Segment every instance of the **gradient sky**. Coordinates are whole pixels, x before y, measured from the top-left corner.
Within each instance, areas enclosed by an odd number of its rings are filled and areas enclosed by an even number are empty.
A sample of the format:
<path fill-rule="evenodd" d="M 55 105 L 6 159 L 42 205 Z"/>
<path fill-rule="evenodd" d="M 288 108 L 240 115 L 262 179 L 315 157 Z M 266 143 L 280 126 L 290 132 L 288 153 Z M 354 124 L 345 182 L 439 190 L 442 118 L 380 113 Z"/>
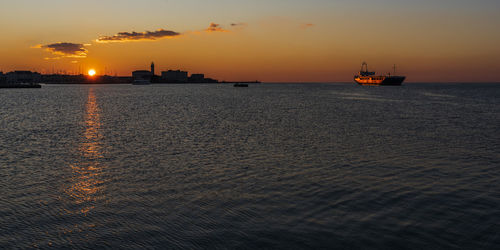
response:
<path fill-rule="evenodd" d="M 135 69 L 147 69 L 152 60 L 157 64 L 157 71 L 169 69 L 181 69 L 223 80 L 255 80 L 284 82 L 293 81 L 319 82 L 350 81 L 362 62 L 367 61 L 372 71 L 387 72 L 397 63 L 400 74 L 406 74 L 410 82 L 499 82 L 500 64 L 500 0 L 265 0 L 185 0 L 181 1 L 167 0 L 0 0 L 0 70 L 5 72 L 16 69 L 35 70 L 46 74 L 54 71 L 79 72 L 94 68 L 100 73 L 128 75 Z M 160 29 L 176 32 L 180 35 L 158 39 L 100 43 L 95 40 L 101 37 L 112 37 L 121 32 L 153 32 Z M 49 46 L 60 43 L 73 44 L 84 53 L 76 57 L 67 51 L 58 53 Z M 206 31 L 211 23 L 219 24 L 215 32 Z"/>

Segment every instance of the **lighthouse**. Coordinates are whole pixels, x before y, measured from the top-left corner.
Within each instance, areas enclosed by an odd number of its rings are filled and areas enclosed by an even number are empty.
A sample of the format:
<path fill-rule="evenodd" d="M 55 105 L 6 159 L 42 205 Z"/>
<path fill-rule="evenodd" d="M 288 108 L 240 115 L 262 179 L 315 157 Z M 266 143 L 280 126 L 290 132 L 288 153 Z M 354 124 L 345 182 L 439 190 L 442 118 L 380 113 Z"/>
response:
<path fill-rule="evenodd" d="M 155 76 L 155 65 L 153 61 L 151 64 L 151 75 L 154 76 Z"/>

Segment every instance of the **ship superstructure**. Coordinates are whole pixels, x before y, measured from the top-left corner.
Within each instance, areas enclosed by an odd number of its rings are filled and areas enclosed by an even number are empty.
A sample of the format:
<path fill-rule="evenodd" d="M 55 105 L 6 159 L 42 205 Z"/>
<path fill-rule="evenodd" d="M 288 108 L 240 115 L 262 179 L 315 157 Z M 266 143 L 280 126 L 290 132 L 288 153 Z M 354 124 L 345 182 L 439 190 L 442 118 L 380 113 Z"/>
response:
<path fill-rule="evenodd" d="M 377 86 L 381 85 L 394 86 L 398 86 L 402 85 L 402 84 L 406 78 L 405 76 L 400 76 L 392 75 L 389 73 L 385 75 L 378 75 L 377 76 L 375 72 L 370 72 L 368 69 L 367 63 L 363 62 L 360 72 L 354 77 L 355 82 L 356 82 L 361 85 L 373 85 Z M 394 73 L 395 75 L 395 70 L 396 68 L 394 65 Z"/>

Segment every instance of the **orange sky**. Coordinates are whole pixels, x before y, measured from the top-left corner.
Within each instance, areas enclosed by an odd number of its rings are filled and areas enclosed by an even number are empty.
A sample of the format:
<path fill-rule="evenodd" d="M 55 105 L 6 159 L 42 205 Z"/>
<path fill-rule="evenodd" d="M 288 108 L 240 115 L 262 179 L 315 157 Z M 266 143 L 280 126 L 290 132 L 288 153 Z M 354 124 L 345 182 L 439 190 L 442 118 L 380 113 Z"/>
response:
<path fill-rule="evenodd" d="M 202 73 L 220 80 L 255 80 L 279 82 L 350 82 L 363 61 L 367 61 L 371 69 L 384 73 L 390 71 L 393 64 L 397 64 L 400 73 L 407 75 L 410 82 L 498 82 L 497 74 L 500 70 L 500 33 L 496 31 L 500 23 L 499 2 L 487 0 L 474 1 L 424 0 L 419 2 L 388 0 L 364 0 L 260 1 L 220 0 L 209 3 L 198 0 L 188 0 L 181 2 L 155 0 L 91 1 L 55 0 L 38 1 L 32 0 L 2 0 L 0 8 L 0 30 L 4 35 L 0 43 L 0 71 L 22 70 L 35 70 L 43 73 L 58 72 L 76 73 L 93 68 L 100 74 L 130 75 L 135 69 L 148 69 L 151 61 L 155 62 L 157 70 L 182 69 L 194 73 Z"/>

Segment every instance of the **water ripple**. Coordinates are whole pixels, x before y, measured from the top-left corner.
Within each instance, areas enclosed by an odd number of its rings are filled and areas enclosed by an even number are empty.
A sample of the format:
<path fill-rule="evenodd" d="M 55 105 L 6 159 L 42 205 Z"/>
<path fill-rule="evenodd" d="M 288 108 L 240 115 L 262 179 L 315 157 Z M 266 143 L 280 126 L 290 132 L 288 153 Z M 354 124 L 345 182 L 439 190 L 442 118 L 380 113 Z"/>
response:
<path fill-rule="evenodd" d="M 265 84 L 253 85 L 244 91 L 224 85 L 154 85 L 141 88 L 126 85 L 108 86 L 45 86 L 39 91 L 0 91 L 0 209 L 0 248 L 65 248 L 89 249 L 110 248 L 249 249 L 262 248 L 283 249 L 308 248 L 375 249 L 493 249 L 500 244 L 499 209 L 500 110 L 498 85 L 457 85 L 409 84 L 399 88 L 370 88 L 341 84 Z"/>

